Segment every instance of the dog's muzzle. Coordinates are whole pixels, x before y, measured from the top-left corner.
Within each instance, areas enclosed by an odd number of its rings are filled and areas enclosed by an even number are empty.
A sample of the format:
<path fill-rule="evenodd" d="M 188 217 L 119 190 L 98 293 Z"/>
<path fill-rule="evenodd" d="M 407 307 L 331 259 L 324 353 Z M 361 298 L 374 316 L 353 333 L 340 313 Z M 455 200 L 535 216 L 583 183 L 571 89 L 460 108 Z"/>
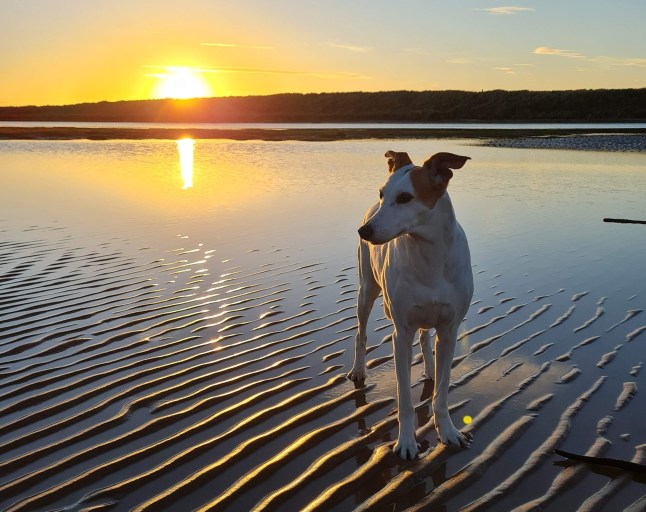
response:
<path fill-rule="evenodd" d="M 359 228 L 358 233 L 359 235 L 363 240 L 370 241 L 371 238 L 373 234 L 373 230 L 371 225 L 370 224 L 366 224 Z"/>

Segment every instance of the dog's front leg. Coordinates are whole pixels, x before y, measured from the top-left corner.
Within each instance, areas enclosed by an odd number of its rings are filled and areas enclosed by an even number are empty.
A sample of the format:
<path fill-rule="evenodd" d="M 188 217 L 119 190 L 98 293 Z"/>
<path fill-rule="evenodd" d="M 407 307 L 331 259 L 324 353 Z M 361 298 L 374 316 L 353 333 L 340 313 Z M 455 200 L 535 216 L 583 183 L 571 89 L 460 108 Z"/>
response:
<path fill-rule="evenodd" d="M 393 345 L 397 385 L 398 416 L 399 426 L 399 432 L 398 439 L 394 447 L 394 452 L 404 459 L 413 459 L 419 454 L 415 434 L 415 419 L 411 388 L 412 347 L 414 335 L 414 330 L 406 327 L 395 325 L 395 331 L 393 335 Z"/>
<path fill-rule="evenodd" d="M 369 316 L 375 301 L 381 291 L 381 289 L 374 278 L 370 264 L 370 258 L 369 249 L 366 243 L 362 241 L 359 245 L 358 253 L 359 285 L 356 310 L 358 324 L 355 339 L 355 350 L 353 367 L 347 375 L 348 378 L 356 382 L 360 382 L 366 379 L 366 366 L 365 361 L 367 338 L 366 330 Z"/>
<path fill-rule="evenodd" d="M 436 427 L 440 441 L 445 444 L 452 444 L 468 448 L 470 442 L 453 424 L 448 411 L 448 393 L 452 363 L 454 354 L 457 336 L 457 326 L 438 326 L 436 330 L 437 336 L 435 347 L 435 383 L 433 401 L 433 409 Z"/>

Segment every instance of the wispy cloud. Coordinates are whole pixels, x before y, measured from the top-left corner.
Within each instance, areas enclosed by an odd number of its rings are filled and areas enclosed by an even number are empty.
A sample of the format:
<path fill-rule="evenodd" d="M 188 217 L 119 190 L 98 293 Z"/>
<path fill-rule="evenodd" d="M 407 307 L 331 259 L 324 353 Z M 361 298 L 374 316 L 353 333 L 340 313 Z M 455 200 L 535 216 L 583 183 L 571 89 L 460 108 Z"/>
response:
<path fill-rule="evenodd" d="M 465 58 L 454 58 L 446 61 L 447 63 L 454 64 L 464 65 L 465 64 L 470 64 L 471 62 L 469 59 Z"/>
<path fill-rule="evenodd" d="M 631 66 L 640 67 L 646 67 L 646 59 L 642 58 L 633 58 L 631 59 L 623 59 L 623 61 L 619 65 Z"/>
<path fill-rule="evenodd" d="M 341 49 L 354 52 L 363 53 L 372 51 L 372 48 L 352 45 L 347 44 L 329 43 L 322 43 L 326 46 L 333 48 Z"/>
<path fill-rule="evenodd" d="M 498 6 L 500 7 L 484 8 L 477 8 L 473 10 L 480 11 L 484 11 L 490 14 L 495 15 L 513 15 L 518 14 L 522 12 L 534 11 L 534 9 L 532 8 L 516 6 Z"/>
<path fill-rule="evenodd" d="M 633 58 L 613 57 L 601 56 L 593 59 L 596 62 L 613 66 L 640 67 L 646 68 L 646 58 Z"/>
<path fill-rule="evenodd" d="M 353 72 L 331 71 L 313 71 L 293 70 L 241 67 L 191 67 L 186 69 L 192 73 L 208 73 L 247 74 L 262 74 L 279 75 L 306 76 L 322 78 L 364 79 L 371 79 L 373 77 Z M 144 69 L 160 70 L 168 72 L 179 67 L 152 65 L 142 65 Z M 147 73 L 143 76 L 157 77 L 167 75 L 164 73 Z"/>
<path fill-rule="evenodd" d="M 575 51 L 546 47 L 537 47 L 533 53 L 537 55 L 548 55 L 580 60 L 603 65 L 610 66 L 633 67 L 646 68 L 646 58 L 617 57 L 603 56 L 588 57 Z M 582 67 L 576 70 L 581 71 Z"/>
<path fill-rule="evenodd" d="M 548 55 L 561 57 L 573 59 L 587 59 L 587 57 L 577 52 L 570 50 L 561 49 L 548 47 L 536 47 L 533 53 L 537 55 Z"/>
<path fill-rule="evenodd" d="M 211 42 L 204 42 L 199 45 L 206 46 L 224 48 L 235 48 L 250 49 L 267 50 L 271 50 L 276 48 L 271 46 L 248 45 L 233 43 Z"/>
<path fill-rule="evenodd" d="M 203 72 L 222 73 L 257 74 L 287 75 L 298 76 L 307 76 L 323 78 L 334 78 L 357 79 L 368 79 L 373 78 L 366 75 L 352 72 L 341 72 L 333 71 L 329 72 L 323 71 L 283 70 L 277 69 L 253 68 L 239 67 L 222 67 L 218 68 L 200 70 Z"/>
<path fill-rule="evenodd" d="M 203 72 L 198 68 L 187 66 L 171 66 L 149 65 L 141 65 L 142 68 L 151 70 L 151 72 L 144 73 L 143 76 L 147 77 L 156 78 L 164 78 L 172 75 L 173 74 L 195 74 Z"/>
<path fill-rule="evenodd" d="M 524 76 L 532 75 L 530 69 L 534 64 L 520 63 L 515 63 L 501 66 L 495 66 L 490 69 L 509 75 Z"/>

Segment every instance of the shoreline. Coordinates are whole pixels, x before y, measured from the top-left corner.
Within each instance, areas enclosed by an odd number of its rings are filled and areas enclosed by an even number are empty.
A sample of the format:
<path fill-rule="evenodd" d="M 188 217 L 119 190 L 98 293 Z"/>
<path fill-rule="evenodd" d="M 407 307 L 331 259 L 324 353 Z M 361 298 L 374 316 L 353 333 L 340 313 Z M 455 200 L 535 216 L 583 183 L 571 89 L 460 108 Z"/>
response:
<path fill-rule="evenodd" d="M 596 129 L 592 128 L 574 129 L 520 129 L 511 131 L 507 129 L 433 128 L 300 128 L 275 129 L 255 128 L 232 129 L 180 128 L 96 128 L 74 127 L 0 127 L 0 140 L 143 140 L 147 139 L 176 140 L 180 138 L 278 141 L 325 141 L 379 139 L 442 138 L 514 140 L 529 138 L 544 139 L 554 137 L 593 135 L 641 135 L 646 137 L 646 128 Z"/>
<path fill-rule="evenodd" d="M 479 142 L 479 146 L 515 149 L 537 149 L 568 150 L 633 153 L 646 153 L 646 133 L 609 133 L 603 134 L 591 133 L 589 134 L 579 134 L 554 136 L 490 138 Z"/>
<path fill-rule="evenodd" d="M 615 129 L 581 128 L 527 129 L 471 128 L 287 128 L 283 129 L 265 128 L 101 128 L 76 127 L 0 127 L 0 140 L 58 141 L 77 140 L 103 141 L 114 140 L 176 140 L 186 138 L 206 140 L 259 141 L 276 142 L 287 141 L 320 142 L 399 139 L 462 139 L 474 141 L 475 145 L 497 148 L 522 149 L 544 149 L 607 152 L 646 153 L 646 128 L 619 128 Z"/>

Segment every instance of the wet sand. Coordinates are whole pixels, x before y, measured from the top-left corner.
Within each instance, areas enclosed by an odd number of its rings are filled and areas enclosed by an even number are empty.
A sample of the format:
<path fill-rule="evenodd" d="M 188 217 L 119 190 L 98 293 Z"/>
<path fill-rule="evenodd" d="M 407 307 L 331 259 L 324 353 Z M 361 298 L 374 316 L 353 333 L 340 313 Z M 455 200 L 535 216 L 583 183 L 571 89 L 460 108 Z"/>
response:
<path fill-rule="evenodd" d="M 506 148 L 535 149 L 580 150 L 605 152 L 609 151 L 616 152 L 646 152 L 646 134 L 634 133 L 620 133 L 606 134 L 590 133 L 588 134 L 578 134 L 539 136 L 502 137 L 482 142 L 485 146 Z"/>
<path fill-rule="evenodd" d="M 195 241 L 196 237 L 168 235 L 170 248 L 145 246 L 128 233 L 87 237 L 70 233 L 66 226 L 43 223 L 19 231 L 3 224 L 0 245 L 0 440 L 0 507 L 9 510 L 292 510 L 577 510 L 644 510 L 644 476 L 599 466 L 565 463 L 553 449 L 646 462 L 643 379 L 645 328 L 643 288 L 577 275 L 581 268 L 541 270 L 532 253 L 512 256 L 513 268 L 501 255 L 486 260 L 482 250 L 474 254 L 475 298 L 461 330 L 453 367 L 450 401 L 455 424 L 475 437 L 469 451 L 436 444 L 430 404 L 432 383 L 421 379 L 421 355 L 415 346 L 413 376 L 421 455 L 417 461 L 402 462 L 391 451 L 397 431 L 394 374 L 390 338 L 392 327 L 377 304 L 369 325 L 367 385 L 357 388 L 344 377 L 352 361 L 356 272 L 353 250 L 336 251 L 327 243 L 302 249 L 280 238 L 243 240 L 244 250 Z M 639 235 L 640 226 L 612 226 Z"/>
<path fill-rule="evenodd" d="M 455 359 L 451 395 L 464 386 L 474 390 L 497 374 L 497 381 L 506 381 L 505 392 L 482 407 L 469 407 L 469 394 L 451 400 L 457 422 L 468 409 L 473 418 L 463 429 L 475 435 L 474 447 L 467 451 L 435 444 L 430 411 L 429 381 L 417 381 L 415 389 L 423 453 L 418 461 L 403 463 L 390 452 L 396 432 L 393 397 L 374 395 L 374 377 L 358 390 L 344 378 L 354 330 L 355 268 L 318 263 L 264 263 L 260 253 L 257 266 L 228 268 L 214 281 L 204 251 L 182 251 L 143 263 L 123 255 L 111 243 L 90 252 L 71 241 L 48 243 L 36 241 L 0 244 L 3 269 L 2 397 L 3 479 L 0 496 L 7 510 L 45 510 L 52 502 L 105 507 L 117 499 L 119 510 L 187 510 L 203 501 L 203 510 L 283 510 L 287 508 L 380 510 L 411 505 L 415 511 L 447 503 L 481 511 L 535 483 L 533 473 L 556 473 L 545 466 L 556 460 L 551 451 L 568 441 L 584 453 L 606 454 L 612 438 L 632 434 L 621 413 L 640 396 L 635 383 L 641 372 L 644 336 L 642 310 L 628 309 L 624 317 L 606 318 L 603 298 L 596 299 L 582 290 L 559 289 L 543 296 L 531 291 L 513 299 L 493 288 L 480 296 L 459 339 L 470 338 L 470 347 Z M 613 493 L 596 496 L 605 470 L 574 465 L 558 475 L 548 493 L 527 493 L 528 503 L 553 501 L 569 489 L 563 481 L 588 476 L 590 499 L 605 503 Z M 529 436 L 539 443 L 516 470 L 499 482 L 486 472 L 516 444 Z M 368 368 L 392 367 L 387 321 L 379 314 L 369 348 Z M 323 315 L 318 291 L 323 288 L 336 290 L 335 309 Z M 568 331 L 571 341 L 557 348 L 549 341 Z M 517 359 L 515 351 L 531 345 L 532 357 Z M 284 307 L 288 294 L 301 297 L 298 307 Z M 614 477 L 638 487 L 632 475 L 618 472 Z M 637 449 L 633 460 L 643 462 L 644 452 Z M 587 365 L 577 361 L 579 352 L 586 352 Z M 206 330 L 219 333 L 215 338 L 202 336 Z M 492 432 L 489 422 L 506 426 Z M 608 383 L 608 371 L 619 377 Z M 477 357 L 488 348 L 486 360 Z M 573 421 L 582 413 L 587 421 Z"/>

